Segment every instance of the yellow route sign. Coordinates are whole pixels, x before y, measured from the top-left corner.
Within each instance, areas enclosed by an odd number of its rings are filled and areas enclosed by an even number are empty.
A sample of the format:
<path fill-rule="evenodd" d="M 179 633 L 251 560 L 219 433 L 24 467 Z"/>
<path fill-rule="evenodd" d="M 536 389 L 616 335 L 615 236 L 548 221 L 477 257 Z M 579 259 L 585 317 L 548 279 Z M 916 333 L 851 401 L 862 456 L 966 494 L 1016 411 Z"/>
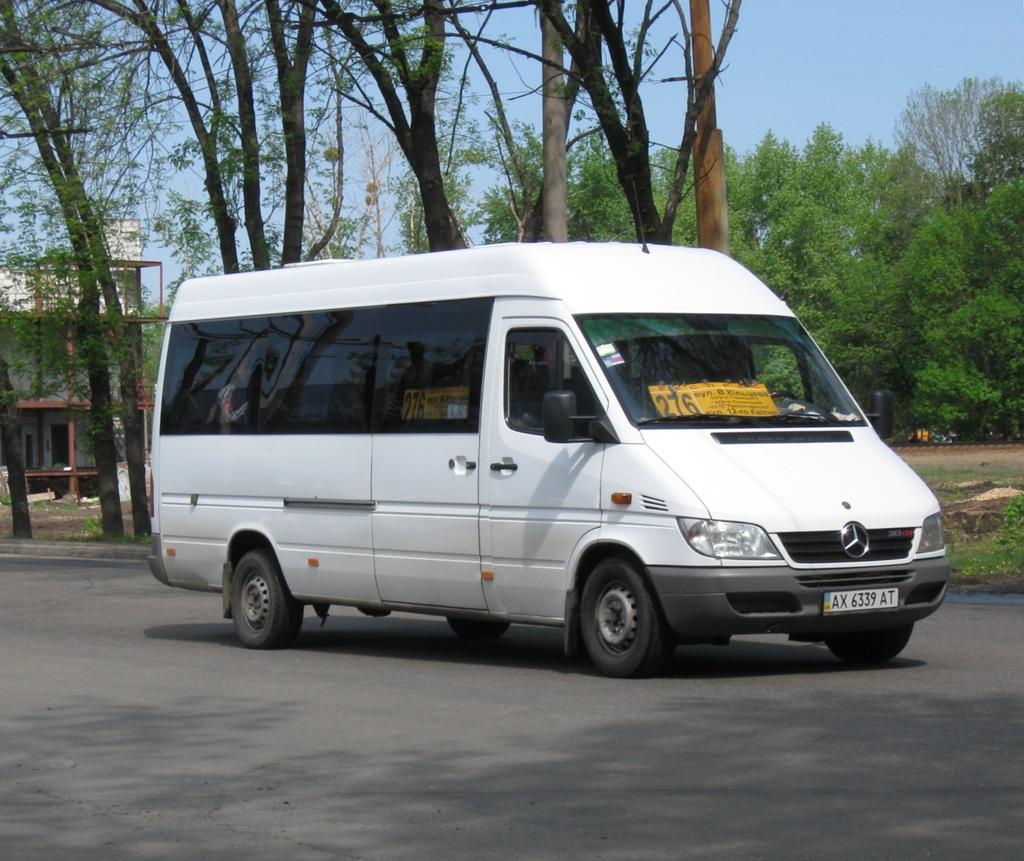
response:
<path fill-rule="evenodd" d="M 708 382 L 680 385 L 652 385 L 647 388 L 658 415 L 664 417 L 686 415 L 697 415 L 713 413 L 750 417 L 778 415 L 779 411 L 765 385 L 761 383 L 748 385 L 732 382 Z"/>
<path fill-rule="evenodd" d="M 420 419 L 432 420 L 463 419 L 468 417 L 469 389 L 466 385 L 422 389 L 408 389 L 404 392 L 401 416 L 403 420 Z"/>

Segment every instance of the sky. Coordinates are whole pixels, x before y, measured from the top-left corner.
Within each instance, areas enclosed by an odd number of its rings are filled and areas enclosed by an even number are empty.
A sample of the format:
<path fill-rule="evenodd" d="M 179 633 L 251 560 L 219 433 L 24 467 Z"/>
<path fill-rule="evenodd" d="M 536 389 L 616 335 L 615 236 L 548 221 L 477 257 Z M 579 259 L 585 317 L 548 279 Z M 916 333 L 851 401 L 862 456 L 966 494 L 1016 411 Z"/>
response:
<path fill-rule="evenodd" d="M 728 49 L 724 71 L 716 87 L 717 116 L 726 144 L 743 154 L 752 151 L 767 132 L 801 147 L 820 123 L 829 123 L 854 147 L 870 140 L 893 146 L 894 129 L 911 93 L 927 84 L 941 90 L 955 87 L 966 76 L 1024 82 L 1024 0 L 743 0 L 736 33 Z M 519 57 L 500 58 L 488 55 L 511 114 L 540 128 L 540 104 L 535 89 L 541 75 L 535 62 Z M 682 84 L 649 84 L 643 92 L 653 142 L 678 146 L 685 95 Z M 534 12 L 524 11 L 501 19 L 501 29 L 523 48 L 539 50 L 539 33 Z M 165 280 L 175 279 L 180 268 L 165 248 L 147 249 L 153 258 L 165 260 Z M 681 74 L 681 54 L 666 54 L 655 78 Z M 715 32 L 721 24 L 722 0 L 710 0 Z M 641 0 L 628 0 L 627 11 L 638 14 L 643 9 Z M 354 164 L 348 175 L 360 172 Z"/>
<path fill-rule="evenodd" d="M 1024 84 L 1024 0 L 743 0 L 736 32 L 726 54 L 725 69 L 716 86 L 717 118 L 727 144 L 743 154 L 752 150 L 770 129 L 776 137 L 801 146 L 820 123 L 828 122 L 853 146 L 870 140 L 892 146 L 895 126 L 910 94 L 927 84 L 941 90 L 954 88 L 964 77 L 999 78 Z M 648 83 L 642 92 L 653 141 L 678 146 L 685 95 L 683 85 Z M 507 64 L 495 61 L 501 88 L 516 116 L 540 127 L 540 101 L 528 91 L 539 81 L 539 71 L 531 61 L 513 57 Z M 531 50 L 540 49 L 535 14 L 526 11 L 510 31 L 518 46 Z M 682 74 L 681 53 L 668 51 L 651 78 Z M 721 24 L 723 0 L 710 0 L 715 40 Z M 677 30 L 678 22 L 666 15 L 660 39 Z M 627 0 L 627 12 L 639 15 L 643 7 L 641 0 Z M 657 49 L 663 42 L 651 39 Z"/>
<path fill-rule="evenodd" d="M 716 89 L 718 124 L 727 143 L 742 153 L 752 150 L 768 130 L 796 145 L 804 144 L 815 127 L 825 121 L 842 134 L 849 144 L 858 145 L 870 139 L 892 146 L 894 128 L 910 93 L 928 84 L 940 90 L 952 88 L 965 77 L 999 77 L 1024 83 L 1024 2 L 1018 0 L 762 0 L 744 0 L 737 30 L 727 54 L 726 69 Z M 713 16 L 720 0 L 711 0 Z"/>

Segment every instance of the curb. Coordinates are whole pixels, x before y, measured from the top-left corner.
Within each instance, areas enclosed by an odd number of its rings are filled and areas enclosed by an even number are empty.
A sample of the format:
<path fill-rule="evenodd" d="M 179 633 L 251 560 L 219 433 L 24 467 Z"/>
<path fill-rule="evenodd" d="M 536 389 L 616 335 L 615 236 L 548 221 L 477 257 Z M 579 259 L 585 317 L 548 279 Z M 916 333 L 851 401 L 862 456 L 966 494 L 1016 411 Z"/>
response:
<path fill-rule="evenodd" d="M 146 561 L 149 553 L 149 545 L 116 544 L 100 542 L 51 541 L 31 539 L 0 539 L 0 556 L 4 555 L 59 558 L 78 558 L 85 559 Z"/>

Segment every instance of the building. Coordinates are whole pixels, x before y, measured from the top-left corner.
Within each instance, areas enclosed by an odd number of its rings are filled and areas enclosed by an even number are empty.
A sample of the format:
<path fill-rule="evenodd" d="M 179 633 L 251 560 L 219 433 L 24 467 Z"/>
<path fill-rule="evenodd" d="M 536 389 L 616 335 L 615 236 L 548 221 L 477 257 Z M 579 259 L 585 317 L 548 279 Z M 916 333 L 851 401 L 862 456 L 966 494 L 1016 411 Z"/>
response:
<path fill-rule="evenodd" d="M 54 359 L 47 361 L 39 350 L 35 356 L 23 357 L 12 372 L 16 389 L 34 392 L 34 397 L 18 401 L 21 437 L 25 458 L 30 492 L 52 491 L 77 497 L 89 493 L 95 481 L 96 471 L 86 435 L 80 430 L 90 406 L 84 381 L 53 371 Z M 141 353 L 143 325 L 161 323 L 165 317 L 163 297 L 163 268 L 160 262 L 143 260 L 138 220 L 129 220 L 117 224 L 110 237 L 123 313 L 137 327 L 138 347 Z M 44 321 L 48 312 L 63 302 L 73 302 L 77 286 L 73 275 L 61 274 L 44 265 L 34 270 L 0 270 L 0 343 L 11 338 L 14 325 L 33 320 Z M 147 313 L 143 299 L 142 271 L 152 268 L 157 269 L 159 281 L 157 314 Z M 146 416 L 151 415 L 153 380 L 139 380 L 140 407 Z M 65 349 L 73 356 L 74 346 L 69 332 L 63 338 Z M 0 442 L 0 466 L 6 466 L 7 458 Z M 51 331 L 49 348 L 52 354 L 55 340 Z M 123 455 L 123 439 L 119 447 Z"/>

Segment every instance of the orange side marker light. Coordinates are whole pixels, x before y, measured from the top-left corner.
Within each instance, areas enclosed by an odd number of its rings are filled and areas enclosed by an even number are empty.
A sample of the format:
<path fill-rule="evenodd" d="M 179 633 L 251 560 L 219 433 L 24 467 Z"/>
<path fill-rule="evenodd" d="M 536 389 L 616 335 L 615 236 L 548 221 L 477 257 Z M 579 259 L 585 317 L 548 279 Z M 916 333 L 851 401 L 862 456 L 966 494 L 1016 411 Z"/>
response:
<path fill-rule="evenodd" d="M 627 492 L 613 492 L 611 495 L 611 502 L 617 505 L 629 505 L 632 501 L 632 494 Z"/>

